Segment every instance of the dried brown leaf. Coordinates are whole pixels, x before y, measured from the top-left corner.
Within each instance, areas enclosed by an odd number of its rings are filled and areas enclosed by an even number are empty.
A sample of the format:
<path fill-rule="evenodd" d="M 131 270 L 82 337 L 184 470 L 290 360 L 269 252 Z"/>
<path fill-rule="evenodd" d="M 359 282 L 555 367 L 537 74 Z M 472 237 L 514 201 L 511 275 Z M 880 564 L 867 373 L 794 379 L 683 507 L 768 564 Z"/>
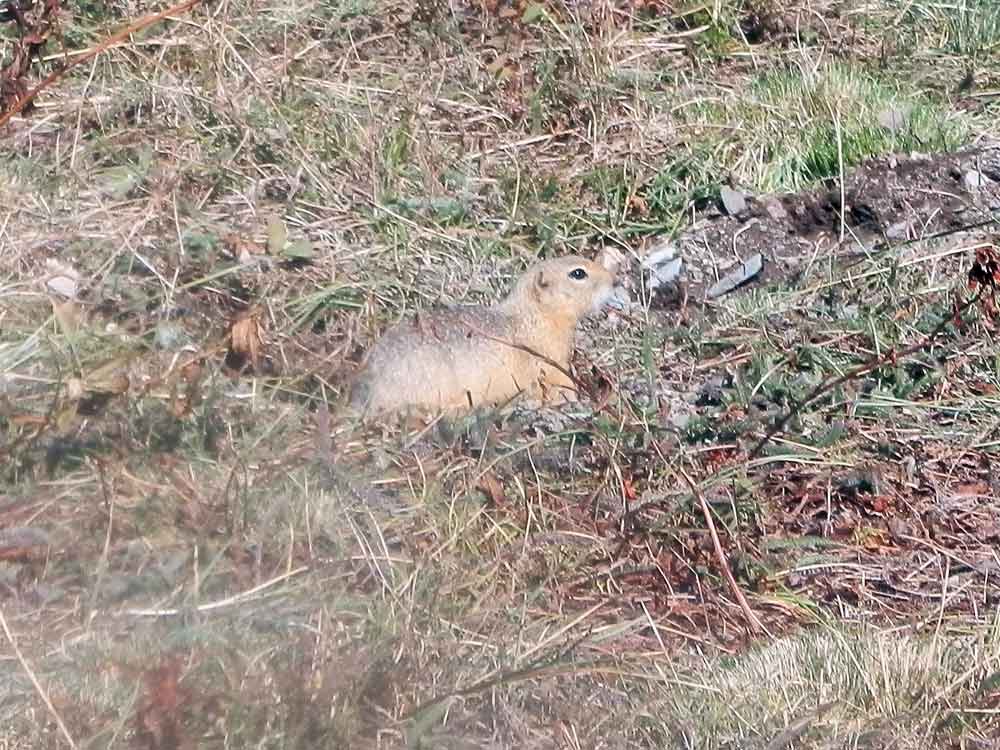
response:
<path fill-rule="evenodd" d="M 63 302 L 57 302 L 53 299 L 51 302 L 53 313 L 60 328 L 64 334 L 69 334 L 78 330 L 82 319 L 82 311 L 71 299 Z"/>
<path fill-rule="evenodd" d="M 266 255 L 266 248 L 259 243 L 235 233 L 231 233 L 223 237 L 223 246 L 227 252 L 240 262 L 243 263 L 250 261 L 253 256 Z"/>
<path fill-rule="evenodd" d="M 496 506 L 500 506 L 505 505 L 507 501 L 503 486 L 499 479 L 491 472 L 487 472 L 482 477 L 477 484 L 477 488 L 485 494 L 490 503 Z"/>
<path fill-rule="evenodd" d="M 171 750 L 194 747 L 191 740 L 183 736 L 182 729 L 183 720 L 182 709 L 189 700 L 188 692 L 180 685 L 180 660 L 175 657 L 166 660 L 157 667 L 146 671 L 143 675 L 145 694 L 135 717 L 136 737 L 148 750 Z"/>
<path fill-rule="evenodd" d="M 267 250 L 270 255 L 278 255 L 282 253 L 288 240 L 288 234 L 286 226 L 280 217 L 273 217 L 269 223 L 268 228 Z"/>
<path fill-rule="evenodd" d="M 259 367 L 263 344 L 262 326 L 260 321 L 263 311 L 261 307 L 255 307 L 240 315 L 231 325 L 229 339 L 229 351 L 227 357 L 227 364 L 238 370 L 243 368 L 248 363 L 256 371 Z"/>
<path fill-rule="evenodd" d="M 60 6 L 58 0 L 46 0 L 37 12 L 29 5 L 20 5 L 15 2 L 6 3 L 4 20 L 14 20 L 21 37 L 13 42 L 13 48 L 9 55 L 9 62 L 0 72 L 0 111 L 8 110 L 28 93 L 27 77 L 30 72 L 33 59 L 40 58 L 41 50 L 53 32 L 58 33 L 57 23 Z M 33 105 L 29 102 L 22 107 L 25 112 L 30 111 Z"/>

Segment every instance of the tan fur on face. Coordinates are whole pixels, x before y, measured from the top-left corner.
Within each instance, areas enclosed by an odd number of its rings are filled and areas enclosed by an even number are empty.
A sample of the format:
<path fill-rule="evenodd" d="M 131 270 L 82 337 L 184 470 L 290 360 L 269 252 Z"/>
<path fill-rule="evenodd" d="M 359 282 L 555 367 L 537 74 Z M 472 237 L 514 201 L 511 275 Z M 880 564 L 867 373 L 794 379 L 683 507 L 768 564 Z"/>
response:
<path fill-rule="evenodd" d="M 413 322 L 406 322 L 389 329 L 370 350 L 351 390 L 350 406 L 369 415 L 410 408 L 432 411 L 452 411 L 505 403 L 520 394 L 544 402 L 575 399 L 574 383 L 558 368 L 569 369 L 576 326 L 582 317 L 603 305 L 610 298 L 615 277 L 605 268 L 581 257 L 571 256 L 540 262 L 525 271 L 505 300 L 492 306 L 466 306 L 422 314 Z"/>

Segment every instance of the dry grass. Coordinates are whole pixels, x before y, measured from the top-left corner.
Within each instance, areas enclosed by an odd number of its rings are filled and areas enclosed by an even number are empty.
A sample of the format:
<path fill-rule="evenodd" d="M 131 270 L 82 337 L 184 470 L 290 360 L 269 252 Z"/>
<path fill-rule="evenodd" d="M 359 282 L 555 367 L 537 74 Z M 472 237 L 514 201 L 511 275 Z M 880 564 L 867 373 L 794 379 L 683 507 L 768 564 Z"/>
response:
<path fill-rule="evenodd" d="M 629 316 L 587 324 L 580 372 L 604 402 L 553 413 L 480 414 L 414 432 L 390 423 L 365 432 L 336 409 L 354 359 L 386 322 L 426 305 L 494 298 L 535 256 L 613 246 L 637 260 L 659 236 L 687 230 L 726 182 L 754 191 L 808 187 L 886 151 L 935 151 L 996 137 L 998 29 L 991 4 L 815 4 L 778 11 L 735 1 L 667 12 L 658 3 L 385 3 L 378 0 L 243 3 L 222 0 L 115 46 L 44 92 L 32 114 L 13 119 L 0 152 L 0 610 L 18 647 L 1 646 L 0 737 L 12 746 L 169 747 L 847 747 L 987 747 L 999 737 L 998 698 L 996 444 L 997 365 L 991 321 L 976 307 L 924 351 L 832 392 L 799 415 L 761 458 L 746 454 L 767 427 L 819 382 L 922 337 L 950 312 L 982 234 L 919 240 L 894 253 L 864 251 L 855 267 L 817 242 L 799 279 L 780 278 L 707 305 L 654 302 L 637 282 Z M 61 28 L 68 51 L 85 50 L 146 9 L 122 2 L 66 9 Z M 729 568 L 767 632 L 755 640 L 714 552 L 697 493 L 711 510 Z M 910 128 L 891 132 L 871 122 L 888 109 L 906 108 Z M 40 78 L 64 51 L 54 39 L 33 74 Z M 730 247 L 702 249 L 706 268 L 731 255 Z M 971 67 L 972 91 L 955 88 Z"/>

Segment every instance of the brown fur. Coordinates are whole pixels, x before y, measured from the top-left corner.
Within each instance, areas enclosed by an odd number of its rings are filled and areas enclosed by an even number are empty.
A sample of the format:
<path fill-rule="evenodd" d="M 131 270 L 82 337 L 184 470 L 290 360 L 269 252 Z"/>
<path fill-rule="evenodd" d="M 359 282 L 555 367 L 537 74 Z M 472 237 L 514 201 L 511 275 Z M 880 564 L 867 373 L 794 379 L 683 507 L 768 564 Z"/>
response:
<path fill-rule="evenodd" d="M 411 408 L 429 411 L 457 411 L 505 403 L 520 394 L 544 402 L 576 399 L 574 383 L 558 368 L 569 369 L 577 322 L 610 298 L 615 276 L 602 266 L 575 255 L 541 262 L 526 270 L 505 300 L 492 306 L 464 306 L 419 315 L 415 321 L 402 323 L 388 330 L 369 351 L 351 390 L 350 407 L 370 415 Z M 586 272 L 584 279 L 573 279 L 570 273 Z"/>

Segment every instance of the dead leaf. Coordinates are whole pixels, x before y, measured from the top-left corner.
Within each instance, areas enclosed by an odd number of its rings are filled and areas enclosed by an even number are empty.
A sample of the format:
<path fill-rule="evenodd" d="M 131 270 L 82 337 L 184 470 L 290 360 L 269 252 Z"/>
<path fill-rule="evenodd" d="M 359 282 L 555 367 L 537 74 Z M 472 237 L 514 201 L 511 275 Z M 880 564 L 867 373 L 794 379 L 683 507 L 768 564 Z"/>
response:
<path fill-rule="evenodd" d="M 180 419 L 189 415 L 194 407 L 201 401 L 201 387 L 204 370 L 199 361 L 193 360 L 180 367 L 175 376 L 171 378 L 170 389 L 170 396 L 168 404 L 171 414 L 176 418 Z M 182 382 L 185 387 L 181 389 Z"/>
<path fill-rule="evenodd" d="M 66 434 L 75 425 L 78 419 L 77 403 L 75 401 L 63 405 L 55 414 L 54 422 L 59 433 Z"/>
<path fill-rule="evenodd" d="M 267 254 L 267 248 L 252 240 L 235 233 L 226 234 L 222 239 L 223 247 L 234 258 L 241 263 L 248 263 L 252 260 L 254 256 L 259 256 Z"/>
<path fill-rule="evenodd" d="M 227 357 L 227 363 L 234 369 L 241 370 L 243 365 L 248 361 L 255 372 L 259 367 L 263 344 L 262 327 L 260 321 L 263 310 L 259 307 L 255 307 L 242 314 L 232 323 L 229 339 L 230 345 Z"/>
<path fill-rule="evenodd" d="M 20 414 L 18 415 L 14 415 L 9 418 L 11 423 L 17 426 L 28 425 L 42 425 L 46 424 L 48 420 L 44 415 L 26 414 Z"/>
<path fill-rule="evenodd" d="M 958 484 L 951 493 L 953 499 L 972 498 L 982 497 L 985 498 L 991 496 L 990 487 L 986 482 L 979 481 L 977 482 L 970 482 Z"/>
<path fill-rule="evenodd" d="M 633 501 L 639 496 L 631 477 L 622 476 L 622 488 L 623 494 L 628 501 Z"/>
<path fill-rule="evenodd" d="M 50 299 L 54 316 L 61 330 L 65 334 L 69 334 L 78 330 L 82 319 L 82 311 L 71 298 L 63 302 L 57 302 L 53 299 Z"/>
<path fill-rule="evenodd" d="M 288 234 L 286 226 L 280 217 L 273 217 L 270 221 L 268 227 L 267 249 L 269 254 L 274 255 L 280 255 L 284 250 L 288 240 Z"/>
<path fill-rule="evenodd" d="M 506 496 L 502 484 L 496 476 L 491 472 L 487 472 L 482 476 L 477 485 L 476 488 L 485 494 L 487 499 L 493 506 L 501 506 L 506 504 Z"/>
<path fill-rule="evenodd" d="M 92 392 L 110 393 L 115 395 L 119 395 L 126 392 L 130 385 L 130 380 L 125 370 L 125 366 L 129 362 L 129 357 L 117 357 L 88 372 L 83 378 L 86 389 Z"/>
<path fill-rule="evenodd" d="M 75 299 L 78 292 L 79 273 L 73 268 L 52 258 L 46 260 L 45 264 L 49 274 L 45 282 L 47 288 L 52 292 L 71 299 Z"/>
<path fill-rule="evenodd" d="M 630 214 L 642 217 L 646 217 L 650 214 L 648 203 L 645 199 L 639 196 L 633 195 L 628 199 L 628 209 Z"/>
<path fill-rule="evenodd" d="M 192 747 L 191 741 L 182 734 L 183 707 L 190 699 L 190 695 L 180 684 L 180 659 L 170 658 L 154 669 L 150 669 L 143 674 L 145 693 L 135 718 L 137 739 L 149 750 L 160 750 L 186 748 Z"/>
<path fill-rule="evenodd" d="M 312 244 L 309 240 L 300 240 L 286 245 L 283 251 L 284 256 L 293 260 L 307 260 L 312 259 L 315 255 L 315 251 Z"/>

